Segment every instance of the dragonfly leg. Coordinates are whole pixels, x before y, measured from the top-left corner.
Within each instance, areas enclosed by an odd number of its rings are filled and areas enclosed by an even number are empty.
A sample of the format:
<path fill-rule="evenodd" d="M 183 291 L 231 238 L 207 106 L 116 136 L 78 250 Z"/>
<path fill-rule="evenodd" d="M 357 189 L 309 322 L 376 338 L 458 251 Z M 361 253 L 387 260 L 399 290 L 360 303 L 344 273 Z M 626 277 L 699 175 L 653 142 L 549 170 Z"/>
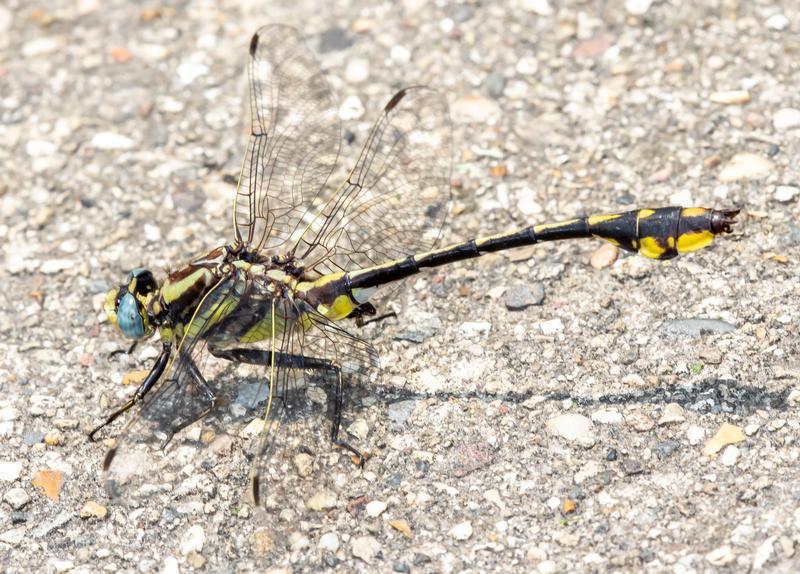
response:
<path fill-rule="evenodd" d="M 358 458 L 358 464 L 363 467 L 365 460 L 364 455 L 345 441 L 339 438 L 344 401 L 344 382 L 341 367 L 330 360 L 280 352 L 274 354 L 276 366 L 280 366 L 292 368 L 317 370 L 331 373 L 335 380 L 333 386 L 333 408 L 332 425 L 330 438 L 334 444 L 349 451 Z M 228 360 L 260 365 L 271 366 L 273 353 L 267 350 L 242 348 L 226 349 L 220 349 L 209 346 L 209 350 L 213 356 Z"/>
<path fill-rule="evenodd" d="M 170 343 L 165 343 L 152 368 L 144 380 L 137 389 L 130 399 L 107 416 L 106 420 L 90 432 L 88 436 L 89 440 L 95 442 L 95 436 L 100 430 L 109 425 L 143 399 L 162 375 L 169 360 L 171 347 Z"/>
<path fill-rule="evenodd" d="M 352 311 L 348 318 L 353 319 L 355 323 L 358 327 L 362 327 L 370 323 L 374 323 L 382 321 L 390 317 L 397 317 L 396 313 L 392 311 L 376 317 L 377 309 L 371 302 L 366 302 L 361 304 Z M 369 319 L 365 317 L 373 317 Z"/>

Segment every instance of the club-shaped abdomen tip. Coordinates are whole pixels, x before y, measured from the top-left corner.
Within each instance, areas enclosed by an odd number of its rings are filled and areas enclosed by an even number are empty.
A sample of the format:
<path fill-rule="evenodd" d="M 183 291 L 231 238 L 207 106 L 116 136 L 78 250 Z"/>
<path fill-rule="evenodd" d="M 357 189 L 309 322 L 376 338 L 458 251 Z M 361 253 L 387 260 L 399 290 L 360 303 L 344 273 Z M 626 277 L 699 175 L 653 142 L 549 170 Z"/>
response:
<path fill-rule="evenodd" d="M 711 230 L 714 234 L 729 233 L 733 232 L 733 226 L 737 223 L 735 218 L 740 213 L 740 209 L 735 209 L 713 210 L 711 217 Z"/>

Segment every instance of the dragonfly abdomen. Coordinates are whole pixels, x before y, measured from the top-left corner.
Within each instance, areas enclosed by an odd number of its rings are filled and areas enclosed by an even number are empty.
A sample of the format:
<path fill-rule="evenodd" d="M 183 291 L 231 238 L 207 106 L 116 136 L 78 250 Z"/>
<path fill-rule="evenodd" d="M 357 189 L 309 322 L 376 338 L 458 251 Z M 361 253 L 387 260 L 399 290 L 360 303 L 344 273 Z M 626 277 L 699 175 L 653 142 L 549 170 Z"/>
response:
<path fill-rule="evenodd" d="M 513 232 L 476 239 L 400 259 L 381 265 L 346 273 L 350 289 L 368 289 L 408 277 L 427 267 L 434 267 L 479 256 L 483 254 L 542 242 L 593 237 L 603 238 L 626 250 L 638 252 L 646 257 L 663 260 L 707 246 L 717 234 L 731 232 L 738 210 L 713 210 L 702 208 L 665 207 L 665 208 L 635 210 L 613 214 L 587 216 L 556 223 L 531 226 Z"/>

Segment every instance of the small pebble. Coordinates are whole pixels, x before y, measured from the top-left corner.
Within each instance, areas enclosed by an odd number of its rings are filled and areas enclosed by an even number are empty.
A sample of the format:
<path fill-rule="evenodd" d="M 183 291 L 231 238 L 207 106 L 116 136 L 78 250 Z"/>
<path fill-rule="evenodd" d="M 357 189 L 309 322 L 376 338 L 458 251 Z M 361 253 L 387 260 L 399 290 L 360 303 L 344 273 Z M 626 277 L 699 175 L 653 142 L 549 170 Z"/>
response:
<path fill-rule="evenodd" d="M 334 532 L 329 532 L 322 535 L 319 540 L 318 548 L 324 551 L 334 552 L 333 553 L 337 552 L 340 546 L 340 543 L 338 534 Z"/>
<path fill-rule="evenodd" d="M 706 444 L 703 450 L 704 456 L 709 456 L 717 453 L 726 446 L 744 441 L 745 435 L 740 427 L 724 422 L 717 432 Z"/>
<path fill-rule="evenodd" d="M 30 496 L 23 488 L 17 487 L 7 491 L 4 496 L 4 500 L 10 505 L 13 510 L 19 510 L 26 506 L 30 500 Z"/>
<path fill-rule="evenodd" d="M 107 516 L 108 512 L 107 508 L 92 500 L 86 502 L 80 512 L 80 518 L 97 518 L 102 520 Z"/>
<path fill-rule="evenodd" d="M 652 418 L 643 413 L 635 412 L 625 415 L 625 422 L 635 430 L 639 432 L 647 432 L 653 429 L 655 425 L 655 423 Z"/>
<path fill-rule="evenodd" d="M 506 308 L 513 311 L 522 310 L 534 305 L 541 305 L 544 299 L 545 295 L 544 285 L 537 281 L 529 286 L 527 283 L 516 283 L 511 285 L 506 293 L 506 300 L 505 302 Z"/>
<path fill-rule="evenodd" d="M 382 501 L 375 500 L 370 502 L 366 505 L 366 513 L 371 517 L 375 518 L 381 515 L 385 511 L 387 507 L 386 503 Z"/>
<path fill-rule="evenodd" d="M 593 412 L 591 417 L 592 421 L 602 424 L 618 424 L 622 422 L 623 418 L 622 414 L 617 411 L 605 410 L 601 410 Z"/>
<path fill-rule="evenodd" d="M 321 511 L 329 510 L 336 507 L 337 503 L 337 497 L 335 493 L 324 488 L 312 496 L 306 503 L 306 505 L 310 510 Z"/>
<path fill-rule="evenodd" d="M 202 550 L 206 540 L 206 535 L 201 525 L 193 525 L 188 528 L 181 539 L 180 548 L 181 554 L 185 556 L 192 552 L 200 553 Z"/>
<path fill-rule="evenodd" d="M 780 185 L 775 188 L 774 196 L 775 200 L 781 203 L 788 203 L 794 200 L 800 193 L 800 188 L 794 186 L 786 185 Z"/>
<path fill-rule="evenodd" d="M 498 119 L 501 114 L 501 110 L 498 104 L 493 100 L 477 94 L 463 96 L 456 100 L 452 108 L 452 113 L 454 121 L 462 123 L 490 123 Z"/>
<path fill-rule="evenodd" d="M 365 114 L 365 109 L 361 101 L 358 96 L 352 95 L 344 99 L 339 110 L 339 116 L 344 121 L 352 121 L 360 118 Z"/>
<path fill-rule="evenodd" d="M 554 10 L 551 5 L 549 0 L 521 0 L 521 5 L 522 9 L 536 14 L 540 16 L 549 16 L 553 14 Z"/>
<path fill-rule="evenodd" d="M 396 519 L 394 520 L 390 520 L 388 523 L 390 526 L 402 534 L 408 539 L 412 538 L 412 532 L 410 527 L 406 520 L 400 519 Z"/>
<path fill-rule="evenodd" d="M 45 444 L 49 446 L 57 446 L 64 443 L 64 436 L 62 432 L 56 429 L 50 431 L 45 435 L 44 440 Z"/>
<path fill-rule="evenodd" d="M 467 540 L 472 536 L 473 532 L 473 527 L 469 521 L 465 521 L 456 525 L 449 531 L 449 535 L 456 540 L 463 541 Z"/>
<path fill-rule="evenodd" d="M 371 536 L 361 536 L 353 540 L 351 547 L 352 555 L 368 564 L 371 563 L 381 548 L 380 542 L 375 538 Z"/>
<path fill-rule="evenodd" d="M 591 267 L 598 270 L 607 268 L 614 264 L 618 258 L 620 249 L 618 247 L 610 243 L 605 243 L 596 249 L 592 254 L 590 258 L 590 263 Z"/>
<path fill-rule="evenodd" d="M 133 140 L 125 136 L 111 132 L 98 132 L 91 139 L 90 145 L 98 149 L 109 150 L 126 150 L 132 148 L 134 144 Z"/>
<path fill-rule="evenodd" d="M 658 425 L 665 425 L 683 422 L 685 421 L 685 411 L 678 403 L 668 403 L 664 409 L 662 415 L 658 421 Z"/>
<path fill-rule="evenodd" d="M 766 27 L 771 30 L 776 31 L 783 31 L 789 26 L 790 22 L 788 18 L 784 14 L 780 13 L 776 13 L 769 17 L 766 22 Z"/>
<path fill-rule="evenodd" d="M 57 470 L 52 470 L 44 469 L 36 472 L 32 480 L 33 486 L 40 488 L 45 494 L 50 499 L 57 502 L 60 497 L 61 489 L 64 483 L 64 473 Z"/>
<path fill-rule="evenodd" d="M 23 467 L 21 462 L 11 461 L 0 461 L 0 481 L 12 482 L 16 480 L 20 477 Z"/>
<path fill-rule="evenodd" d="M 306 453 L 298 453 L 294 458 L 294 463 L 299 475 L 303 477 L 307 477 L 311 475 L 313 470 L 313 457 Z"/>
<path fill-rule="evenodd" d="M 728 445 L 725 449 L 720 457 L 720 461 L 723 465 L 727 466 L 731 466 L 735 465 L 738 460 L 739 454 L 739 448 L 732 445 Z"/>
<path fill-rule="evenodd" d="M 590 419 L 582 415 L 574 413 L 566 413 L 549 419 L 546 424 L 547 429 L 552 433 L 572 442 L 577 442 L 582 445 L 587 446 L 593 445 L 596 439 L 593 432 L 592 423 Z"/>
<path fill-rule="evenodd" d="M 786 131 L 795 128 L 800 127 L 800 109 L 790 108 L 783 108 L 776 112 L 773 117 L 773 126 L 778 131 Z"/>
<path fill-rule="evenodd" d="M 729 162 L 720 172 L 718 176 L 718 180 L 723 183 L 727 183 L 745 180 L 754 180 L 766 178 L 773 172 L 774 166 L 771 161 L 759 155 L 745 152 L 737 154 L 731 158 Z"/>
<path fill-rule="evenodd" d="M 715 92 L 710 95 L 710 100 L 713 102 L 728 105 L 732 105 L 746 103 L 750 101 L 751 97 L 747 90 L 734 90 L 732 91 Z"/>
<path fill-rule="evenodd" d="M 253 533 L 251 537 L 251 546 L 255 554 L 262 556 L 268 554 L 274 550 L 275 546 L 274 538 L 271 531 L 265 527 L 258 527 Z"/>
<path fill-rule="evenodd" d="M 711 564 L 715 566 L 726 566 L 736 561 L 736 557 L 730 545 L 724 545 L 706 554 L 705 559 Z"/>
<path fill-rule="evenodd" d="M 687 428 L 687 437 L 689 441 L 690 445 L 696 446 L 704 439 L 706 435 L 706 431 L 701 427 L 694 425 L 692 425 Z"/>
<path fill-rule="evenodd" d="M 652 0 L 625 0 L 625 10 L 630 14 L 636 16 L 642 16 L 648 11 L 652 4 Z"/>
<path fill-rule="evenodd" d="M 369 76 L 370 69 L 368 60 L 361 58 L 354 58 L 348 62 L 345 71 L 345 79 L 351 83 L 360 83 L 366 80 Z"/>

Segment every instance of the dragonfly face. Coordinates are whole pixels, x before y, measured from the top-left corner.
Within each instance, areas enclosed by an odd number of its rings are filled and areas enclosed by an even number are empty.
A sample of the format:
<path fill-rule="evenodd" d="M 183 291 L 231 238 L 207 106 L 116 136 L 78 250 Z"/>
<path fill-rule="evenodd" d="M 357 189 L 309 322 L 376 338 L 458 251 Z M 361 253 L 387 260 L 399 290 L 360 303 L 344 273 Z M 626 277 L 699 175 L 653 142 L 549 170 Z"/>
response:
<path fill-rule="evenodd" d="M 148 269 L 136 268 L 128 276 L 125 283 L 107 292 L 104 309 L 110 322 L 115 325 L 126 338 L 137 340 L 151 334 L 153 330 L 153 318 L 149 316 L 147 302 L 158 289 L 158 285 L 152 273 Z"/>

